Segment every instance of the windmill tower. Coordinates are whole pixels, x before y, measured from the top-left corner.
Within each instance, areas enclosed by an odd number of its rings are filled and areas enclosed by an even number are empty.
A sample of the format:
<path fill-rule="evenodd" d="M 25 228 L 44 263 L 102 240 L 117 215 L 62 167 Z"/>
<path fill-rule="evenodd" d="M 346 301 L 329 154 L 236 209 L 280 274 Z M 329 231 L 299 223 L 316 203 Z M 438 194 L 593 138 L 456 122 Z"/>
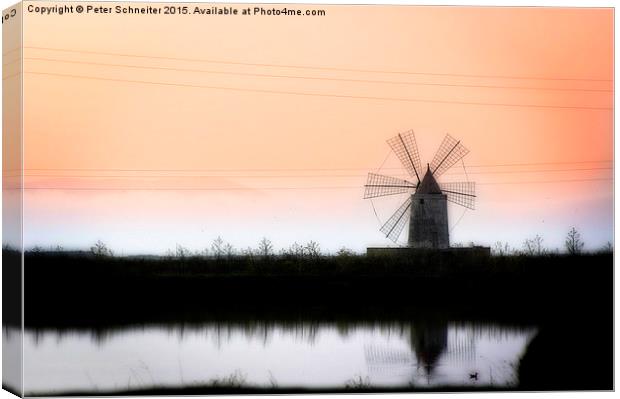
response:
<path fill-rule="evenodd" d="M 464 182 L 439 184 L 436 180 L 469 152 L 461 143 L 447 134 L 431 162 L 427 167 L 421 180 L 422 169 L 414 132 L 409 130 L 386 141 L 414 181 L 373 173 L 369 173 L 365 188 L 364 199 L 400 194 L 407 194 L 406 200 L 383 225 L 380 231 L 393 241 L 397 241 L 407 222 L 409 223 L 408 238 L 408 247 L 440 249 L 449 248 L 449 235 L 447 201 L 452 202 L 470 209 L 474 209 L 475 201 L 475 184 L 471 182 Z"/>

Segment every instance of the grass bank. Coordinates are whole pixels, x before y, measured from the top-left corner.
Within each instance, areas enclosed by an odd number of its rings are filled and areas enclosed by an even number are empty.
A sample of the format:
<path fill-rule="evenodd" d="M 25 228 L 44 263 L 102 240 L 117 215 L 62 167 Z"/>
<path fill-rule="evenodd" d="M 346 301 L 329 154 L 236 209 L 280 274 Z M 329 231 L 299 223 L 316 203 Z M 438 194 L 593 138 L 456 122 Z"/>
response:
<path fill-rule="evenodd" d="M 53 253 L 25 253 L 25 325 L 35 327 L 45 326 L 90 327 L 178 320 L 261 317 L 299 317 L 300 313 L 328 318 L 388 318 L 413 312 L 453 314 L 454 317 L 500 319 L 505 318 L 532 323 L 569 314 L 610 316 L 613 303 L 613 258 L 611 254 L 478 257 L 431 253 L 410 257 L 333 256 L 312 258 L 272 257 L 188 258 L 95 257 L 88 254 Z"/>

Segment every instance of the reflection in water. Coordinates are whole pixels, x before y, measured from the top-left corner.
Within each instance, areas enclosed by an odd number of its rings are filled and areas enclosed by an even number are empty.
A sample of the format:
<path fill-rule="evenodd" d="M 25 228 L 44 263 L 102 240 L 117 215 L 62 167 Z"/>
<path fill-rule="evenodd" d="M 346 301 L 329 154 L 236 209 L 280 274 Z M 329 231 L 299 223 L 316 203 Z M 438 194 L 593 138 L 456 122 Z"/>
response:
<path fill-rule="evenodd" d="M 369 373 L 373 380 L 382 381 L 393 381 L 400 376 L 408 376 L 410 386 L 442 386 L 446 385 L 461 386 L 485 386 L 508 387 L 515 386 L 518 382 L 516 372 L 519 360 L 528 343 L 536 335 L 536 328 L 511 328 L 489 325 L 460 324 L 440 322 L 413 322 L 410 327 L 406 348 L 396 349 L 392 346 L 365 346 L 365 355 Z"/>
<path fill-rule="evenodd" d="M 416 354 L 420 366 L 424 367 L 428 376 L 431 376 L 438 360 L 448 346 L 448 331 L 447 324 L 443 323 L 432 323 L 428 324 L 424 323 L 422 324 L 414 324 L 410 334 L 410 343 Z"/>
<path fill-rule="evenodd" d="M 26 392 L 31 394 L 76 391 L 90 392 L 146 388 L 154 386 L 177 386 L 231 384 L 270 388 L 302 387 L 309 388 L 343 388 L 356 379 L 370 386 L 402 388 L 421 386 L 513 386 L 517 381 L 514 369 L 536 329 L 440 322 L 340 323 L 299 321 L 295 322 L 254 321 L 198 324 L 193 325 L 175 324 L 102 331 L 27 330 L 24 338 L 26 365 Z"/>

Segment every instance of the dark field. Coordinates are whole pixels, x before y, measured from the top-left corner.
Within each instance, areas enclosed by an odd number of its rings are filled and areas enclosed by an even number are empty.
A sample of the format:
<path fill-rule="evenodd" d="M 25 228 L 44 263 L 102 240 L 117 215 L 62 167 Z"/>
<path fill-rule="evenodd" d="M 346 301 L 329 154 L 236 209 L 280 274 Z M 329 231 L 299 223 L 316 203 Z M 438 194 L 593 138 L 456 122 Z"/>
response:
<path fill-rule="evenodd" d="M 432 253 L 420 254 L 415 257 L 386 257 L 346 256 L 303 258 L 286 257 L 174 258 L 145 258 L 97 257 L 87 254 L 25 253 L 25 327 L 32 330 L 89 331 L 99 334 L 133 326 L 167 325 L 172 322 L 198 326 L 206 322 L 242 324 L 265 323 L 294 324 L 299 322 L 352 324 L 420 320 L 430 323 L 442 323 L 447 320 L 529 326 L 537 326 L 538 332 L 529 345 L 518 366 L 519 390 L 613 390 L 613 255 L 608 254 L 482 257 Z M 187 387 L 157 387 L 141 390 L 127 390 L 127 394 L 174 394 L 296 392 L 322 392 L 318 389 L 273 389 L 227 386 L 196 385 Z M 360 392 L 399 391 L 403 389 L 382 389 L 359 386 L 347 390 Z M 20 254 L 4 250 L 5 261 Z M 5 323 L 15 322 L 5 311 Z M 456 389 L 435 387 L 430 390 L 448 391 Z"/>

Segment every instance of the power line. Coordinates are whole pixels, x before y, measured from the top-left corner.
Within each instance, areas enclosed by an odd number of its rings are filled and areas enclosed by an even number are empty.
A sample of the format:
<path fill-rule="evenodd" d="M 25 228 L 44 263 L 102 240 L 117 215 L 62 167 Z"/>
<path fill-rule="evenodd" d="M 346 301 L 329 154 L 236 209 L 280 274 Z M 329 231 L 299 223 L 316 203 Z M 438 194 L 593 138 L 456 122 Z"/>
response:
<path fill-rule="evenodd" d="M 2 53 L 3 56 L 5 56 L 13 52 L 20 50 L 21 50 L 25 47 L 17 47 Z"/>
<path fill-rule="evenodd" d="M 612 181 L 614 178 L 594 178 L 590 179 L 575 179 L 557 180 L 535 181 L 526 181 L 504 182 L 498 182 L 480 183 L 476 183 L 476 185 L 494 185 L 517 184 L 544 184 L 559 183 L 578 182 L 601 181 Z"/>
<path fill-rule="evenodd" d="M 572 81 L 589 81 L 612 82 L 612 79 L 589 78 L 563 77 L 546 77 L 524 76 L 496 75 L 470 74 L 424 72 L 386 70 L 361 69 L 318 66 L 308 66 L 285 64 L 256 63 L 233 61 L 227 61 L 208 59 L 201 59 L 177 57 L 144 55 L 120 53 L 65 49 L 34 46 L 23 46 L 30 49 L 73 53 L 138 58 L 143 58 L 167 60 L 223 64 L 282 68 L 303 69 L 329 70 L 334 71 L 372 73 L 395 74 L 418 75 L 441 76 L 449 76 L 479 78 L 509 79 L 530 80 Z"/>
<path fill-rule="evenodd" d="M 494 174 L 510 174 L 533 173 L 544 173 L 563 172 L 584 171 L 607 170 L 613 170 L 613 167 L 599 167 L 595 168 L 581 168 L 559 169 L 554 169 L 532 170 L 513 170 L 491 171 L 453 172 L 449 172 L 444 175 L 460 175 L 477 174 L 481 175 Z"/>
<path fill-rule="evenodd" d="M 328 81 L 336 81 L 360 83 L 391 84 L 422 86 L 447 87 L 479 88 L 502 89 L 531 90 L 566 91 L 603 92 L 613 92 L 613 90 L 607 89 L 567 88 L 541 87 L 529 87 L 490 85 L 455 84 L 439 83 L 416 82 L 385 80 L 354 79 L 344 78 L 337 78 L 306 76 L 268 74 L 241 72 L 219 71 L 196 69 L 165 67 L 107 63 L 53 59 L 49 58 L 28 57 L 24 60 L 29 60 L 87 65 L 115 67 L 139 69 L 147 69 L 167 71 L 188 72 L 242 76 L 277 78 Z"/>
<path fill-rule="evenodd" d="M 19 72 L 6 76 L 5 75 L 2 79 L 3 81 L 11 78 L 14 77 L 21 75 L 22 73 L 20 70 Z"/>
<path fill-rule="evenodd" d="M 374 169 L 371 167 L 357 167 L 355 168 L 260 168 L 238 169 L 134 169 L 112 168 L 24 168 L 24 171 L 100 171 L 123 172 L 246 172 L 250 171 L 259 172 L 290 171 L 333 171 L 356 170 L 360 170 L 364 171 Z M 561 165 L 578 164 L 609 163 L 614 160 L 589 160 L 587 161 L 572 161 L 516 163 L 490 164 L 478 164 L 468 165 L 469 168 L 474 167 L 482 168 L 491 167 L 529 166 L 542 165 Z M 404 170 L 404 167 L 395 167 L 393 168 L 381 168 L 384 170 Z M 6 169 L 9 171 L 19 171 L 19 169 Z"/>
<path fill-rule="evenodd" d="M 363 190 L 363 186 L 325 186 L 303 187 L 298 186 L 288 187 L 210 187 L 190 188 L 186 187 L 174 188 L 169 187 L 163 188 L 122 188 L 118 187 L 112 188 L 95 188 L 91 187 L 87 188 L 69 187 L 31 187 L 23 187 L 24 190 L 55 190 L 78 191 L 241 191 L 280 190 L 318 190 L 341 189 L 354 189 Z M 546 184 L 557 183 L 580 182 L 605 181 L 610 181 L 614 179 L 610 178 L 596 178 L 594 179 L 581 179 L 559 180 L 535 181 L 494 182 L 486 183 L 475 183 L 478 185 L 499 185 L 522 184 Z M 14 188 L 19 190 L 19 187 Z"/>
<path fill-rule="evenodd" d="M 68 74 L 62 74 L 46 72 L 26 71 L 25 73 L 40 75 L 103 81 L 144 84 L 171 87 L 202 88 L 202 89 L 223 90 L 242 92 L 248 92 L 268 94 L 294 95 L 299 96 L 322 97 L 371 100 L 387 101 L 408 102 L 440 104 L 472 105 L 483 106 L 518 107 L 529 108 L 552 109 L 570 109 L 593 110 L 613 110 L 612 107 L 565 106 L 555 105 L 529 104 L 493 103 L 443 100 L 421 99 L 369 96 L 361 96 L 321 93 L 315 93 L 258 89 L 240 88 L 217 86 L 173 83 L 123 79 L 107 78 Z"/>
<path fill-rule="evenodd" d="M 3 61 L 3 66 L 5 67 L 12 64 L 17 62 L 22 61 L 22 58 L 18 58 L 12 61 Z"/>
<path fill-rule="evenodd" d="M 467 166 L 469 167 L 498 167 L 519 166 L 542 165 L 567 164 L 577 164 L 600 163 L 609 163 L 614 161 L 612 160 L 593 160 L 591 161 L 564 161 L 556 162 L 558 161 L 550 162 L 542 162 L 520 163 L 506 163 L 502 164 L 472 165 Z"/>
<path fill-rule="evenodd" d="M 24 174 L 24 177 L 42 177 L 65 178 L 341 178 L 366 177 L 366 174 L 344 174 L 332 175 L 328 174 L 314 175 L 221 175 L 126 175 L 84 175 L 50 174 Z M 523 171 L 517 170 L 513 171 L 463 172 L 458 172 L 446 173 L 446 175 L 459 175 L 476 174 L 480 175 L 501 174 L 515 174 L 538 173 L 560 172 L 560 173 L 584 171 L 611 170 L 614 168 L 608 167 L 600 168 L 586 168 L 564 169 L 531 170 Z"/>

